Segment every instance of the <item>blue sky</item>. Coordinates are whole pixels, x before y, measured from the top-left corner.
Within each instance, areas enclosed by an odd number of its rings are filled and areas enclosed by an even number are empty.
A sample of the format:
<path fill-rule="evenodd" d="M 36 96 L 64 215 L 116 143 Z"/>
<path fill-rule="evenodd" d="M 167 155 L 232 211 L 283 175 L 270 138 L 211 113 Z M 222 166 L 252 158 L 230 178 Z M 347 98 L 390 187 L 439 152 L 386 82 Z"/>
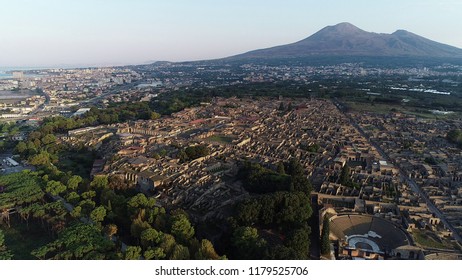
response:
<path fill-rule="evenodd" d="M 83 0 L 0 0 L 0 67 L 15 66 L 98 65 L 133 64 L 157 60 L 183 61 L 224 57 L 256 49 L 294 42 L 309 36 L 325 26 L 345 22 L 349 22 L 367 31 L 382 33 L 391 33 L 398 29 L 405 29 L 433 40 L 462 48 L 462 1 L 457 0 L 289 0 Z"/>

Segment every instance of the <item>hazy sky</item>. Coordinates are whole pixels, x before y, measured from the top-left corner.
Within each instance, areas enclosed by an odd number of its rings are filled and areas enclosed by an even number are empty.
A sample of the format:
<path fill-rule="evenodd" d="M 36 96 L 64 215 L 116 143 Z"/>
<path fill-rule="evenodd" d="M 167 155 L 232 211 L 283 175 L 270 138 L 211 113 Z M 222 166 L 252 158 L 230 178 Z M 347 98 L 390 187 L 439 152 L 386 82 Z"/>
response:
<path fill-rule="evenodd" d="M 0 0 L 0 67 L 13 66 L 104 65 L 145 63 L 149 61 L 159 60 L 182 61 L 225 57 L 251 50 L 289 43 L 305 38 L 326 26 L 348 21 L 364 30 L 380 33 L 391 33 L 398 29 L 405 29 L 433 40 L 462 48 L 462 0 L 268 0 Z"/>

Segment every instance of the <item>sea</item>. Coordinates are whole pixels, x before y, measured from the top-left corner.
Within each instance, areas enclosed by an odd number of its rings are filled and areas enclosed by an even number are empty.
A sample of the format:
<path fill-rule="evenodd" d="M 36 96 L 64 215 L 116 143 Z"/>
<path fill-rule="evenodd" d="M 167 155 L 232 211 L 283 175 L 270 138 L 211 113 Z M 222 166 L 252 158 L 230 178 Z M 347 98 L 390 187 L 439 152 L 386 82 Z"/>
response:
<path fill-rule="evenodd" d="M 53 69 L 68 69 L 83 68 L 92 67 L 96 67 L 98 66 L 94 66 L 74 65 L 57 65 L 59 66 L 54 66 L 46 67 L 48 66 L 34 67 L 23 67 L 25 66 L 19 67 L 8 67 L 0 66 L 0 79 L 3 79 L 12 78 L 12 71 L 23 71 L 32 70 Z M 26 77 L 32 77 L 34 76 L 30 76 L 26 75 Z M 104 67 L 106 66 L 102 66 L 100 67 Z"/>
<path fill-rule="evenodd" d="M 2 79 L 11 78 L 13 76 L 10 74 L 8 74 L 0 70 L 0 79 Z"/>
<path fill-rule="evenodd" d="M 0 79 L 7 79 L 12 78 L 12 71 L 23 71 L 32 70 L 47 69 L 47 67 L 1 67 L 0 65 Z"/>

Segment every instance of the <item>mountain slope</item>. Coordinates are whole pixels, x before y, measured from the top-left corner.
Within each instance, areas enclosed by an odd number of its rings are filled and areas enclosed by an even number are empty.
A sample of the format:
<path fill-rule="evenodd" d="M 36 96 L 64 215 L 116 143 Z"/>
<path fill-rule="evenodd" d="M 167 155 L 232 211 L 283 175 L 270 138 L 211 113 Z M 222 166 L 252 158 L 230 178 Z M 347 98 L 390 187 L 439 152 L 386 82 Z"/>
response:
<path fill-rule="evenodd" d="M 364 31 L 349 23 L 341 23 L 334 26 L 330 26 L 326 27 L 309 37 L 300 41 L 290 44 L 264 49 L 252 51 L 229 58 L 233 59 L 254 58 L 278 58 L 295 57 L 318 56 L 368 56 L 375 57 L 379 56 L 396 57 L 419 57 L 452 58 L 462 58 L 462 49 L 439 43 L 400 29 L 392 34 L 381 34 Z"/>

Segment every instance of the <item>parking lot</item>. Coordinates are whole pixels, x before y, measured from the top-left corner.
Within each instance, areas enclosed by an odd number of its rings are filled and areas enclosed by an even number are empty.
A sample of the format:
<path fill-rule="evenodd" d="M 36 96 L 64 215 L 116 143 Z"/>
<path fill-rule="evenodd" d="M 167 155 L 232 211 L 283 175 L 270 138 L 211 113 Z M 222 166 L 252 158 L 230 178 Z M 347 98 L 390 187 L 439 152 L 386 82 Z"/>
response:
<path fill-rule="evenodd" d="M 12 154 L 0 154 L 0 175 L 4 175 L 19 172 L 26 169 L 30 169 L 31 168 L 26 168 L 19 162 L 13 159 L 12 158 Z"/>

